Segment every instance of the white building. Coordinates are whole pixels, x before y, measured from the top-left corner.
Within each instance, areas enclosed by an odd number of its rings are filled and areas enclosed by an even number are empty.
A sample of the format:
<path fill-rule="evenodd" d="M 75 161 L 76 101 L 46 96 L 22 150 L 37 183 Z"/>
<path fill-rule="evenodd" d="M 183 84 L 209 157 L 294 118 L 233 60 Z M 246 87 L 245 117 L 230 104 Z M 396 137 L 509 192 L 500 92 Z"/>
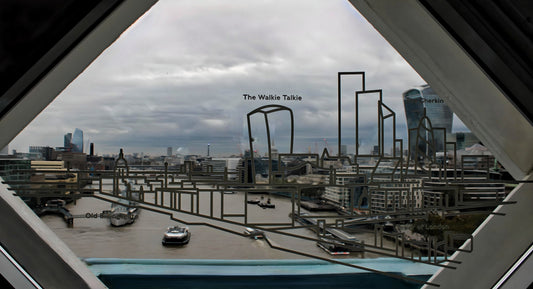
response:
<path fill-rule="evenodd" d="M 352 190 L 355 199 L 353 202 L 353 206 L 357 206 L 362 190 L 364 180 L 363 176 L 354 173 L 346 172 L 337 172 L 335 175 L 335 186 L 326 186 L 323 198 L 336 204 L 343 207 L 350 207 L 351 203 L 352 195 Z M 327 177 L 325 182 L 329 183 L 330 179 L 331 178 Z"/>

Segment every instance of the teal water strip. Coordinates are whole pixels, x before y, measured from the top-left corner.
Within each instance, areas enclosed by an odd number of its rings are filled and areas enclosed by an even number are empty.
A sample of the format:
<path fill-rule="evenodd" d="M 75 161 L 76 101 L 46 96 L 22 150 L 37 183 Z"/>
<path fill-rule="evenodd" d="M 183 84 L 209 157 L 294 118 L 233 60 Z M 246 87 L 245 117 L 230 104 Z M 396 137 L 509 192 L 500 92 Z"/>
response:
<path fill-rule="evenodd" d="M 174 276 L 178 275 L 233 276 L 304 275 L 354 274 L 361 273 L 368 273 L 368 271 L 331 263 L 326 261 L 309 259 L 267 260 L 227 260 L 195 259 L 129 259 L 107 258 L 87 258 L 83 260 L 95 275 L 163 275 Z M 437 271 L 439 267 L 395 258 L 377 258 L 373 259 L 335 259 L 340 261 L 386 272 L 392 272 L 404 275 L 431 275 Z"/>

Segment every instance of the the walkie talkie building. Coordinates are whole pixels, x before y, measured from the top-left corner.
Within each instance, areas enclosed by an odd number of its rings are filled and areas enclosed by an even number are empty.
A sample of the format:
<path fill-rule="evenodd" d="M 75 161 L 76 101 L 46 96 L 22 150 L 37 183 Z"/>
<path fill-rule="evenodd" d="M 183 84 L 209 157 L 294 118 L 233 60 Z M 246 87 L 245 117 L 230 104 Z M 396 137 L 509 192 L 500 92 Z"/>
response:
<path fill-rule="evenodd" d="M 431 123 L 431 128 L 442 128 L 446 129 L 446 134 L 451 134 L 453 119 L 453 113 L 449 107 L 444 102 L 431 88 L 429 85 L 423 85 L 421 86 L 410 89 L 403 93 L 403 98 L 406 117 L 410 140 L 414 140 L 416 137 L 416 129 L 424 115 L 424 108 L 426 111 L 426 115 Z M 444 137 L 444 133 L 435 133 L 435 148 L 439 151 L 445 151 Z M 412 158 L 415 153 L 416 142 L 410 141 L 409 143 L 410 157 Z M 427 149 L 425 143 L 419 143 L 419 147 L 418 149 L 425 152 Z"/>

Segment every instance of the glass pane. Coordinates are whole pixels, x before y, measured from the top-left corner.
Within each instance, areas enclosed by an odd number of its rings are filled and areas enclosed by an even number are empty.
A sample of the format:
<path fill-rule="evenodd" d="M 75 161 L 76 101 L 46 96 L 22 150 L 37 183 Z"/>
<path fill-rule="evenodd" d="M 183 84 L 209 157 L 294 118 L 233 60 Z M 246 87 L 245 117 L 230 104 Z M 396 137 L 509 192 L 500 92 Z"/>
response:
<path fill-rule="evenodd" d="M 294 276 L 308 269 L 308 284 L 323 285 L 314 275 L 319 272 L 330 274 L 371 272 L 380 276 L 378 284 L 398 288 L 399 280 L 406 280 L 409 288 L 419 288 L 470 235 L 512 187 L 505 183 L 508 174 L 472 133 L 453 121 L 453 113 L 430 87 L 422 80 L 385 40 L 345 1 L 287 1 L 279 2 L 221 1 L 161 1 L 142 17 L 76 79 L 10 145 L 13 157 L 4 160 L 4 178 L 80 258 L 139 259 L 134 264 L 146 265 L 156 258 L 161 266 L 191 265 L 210 270 L 208 276 L 226 275 L 242 269 L 244 276 L 258 274 L 252 265 L 263 265 L 266 285 L 278 284 L 272 277 L 280 270 Z M 87 261 L 94 269 L 111 260 L 91 259 Z M 355 282 L 348 276 L 336 280 L 340 286 Z M 117 277 L 101 274 L 106 282 L 124 282 Z M 195 261 L 166 261 L 161 259 L 199 259 Z"/>

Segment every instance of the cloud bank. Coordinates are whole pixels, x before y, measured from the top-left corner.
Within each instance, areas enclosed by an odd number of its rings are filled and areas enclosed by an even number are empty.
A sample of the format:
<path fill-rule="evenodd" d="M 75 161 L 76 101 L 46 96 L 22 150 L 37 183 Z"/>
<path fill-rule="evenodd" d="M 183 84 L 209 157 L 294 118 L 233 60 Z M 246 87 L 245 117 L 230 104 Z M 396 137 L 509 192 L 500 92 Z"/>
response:
<path fill-rule="evenodd" d="M 337 71 L 366 71 L 367 89 L 383 89 L 384 101 L 396 111 L 399 136 L 405 138 L 405 122 L 401 93 L 413 86 L 423 84 L 423 80 L 346 0 L 312 1 L 225 1 L 161 0 L 129 29 L 74 81 L 10 144 L 10 148 L 26 152 L 29 145 L 62 146 L 63 135 L 77 127 L 85 131 L 85 142 L 94 142 L 97 153 L 115 153 L 123 146 L 127 152 L 141 152 L 166 155 L 166 146 L 192 153 L 205 153 L 207 144 L 211 143 L 211 151 L 216 155 L 238 154 L 248 147 L 245 113 L 265 104 L 288 105 L 295 113 L 295 150 L 299 152 L 324 148 L 324 137 L 336 152 L 337 130 Z M 342 117 L 343 141 L 353 152 L 355 144 L 354 90 L 361 90 L 359 77 L 343 79 L 343 106 Z M 378 140 L 372 133 L 376 123 L 375 101 L 370 97 L 361 101 L 359 121 L 363 150 L 368 150 Z M 302 102 L 265 102 L 244 100 L 242 94 L 293 94 L 302 96 Z M 275 134 L 281 140 L 289 134 L 282 118 Z M 280 142 L 280 150 L 288 149 Z"/>

